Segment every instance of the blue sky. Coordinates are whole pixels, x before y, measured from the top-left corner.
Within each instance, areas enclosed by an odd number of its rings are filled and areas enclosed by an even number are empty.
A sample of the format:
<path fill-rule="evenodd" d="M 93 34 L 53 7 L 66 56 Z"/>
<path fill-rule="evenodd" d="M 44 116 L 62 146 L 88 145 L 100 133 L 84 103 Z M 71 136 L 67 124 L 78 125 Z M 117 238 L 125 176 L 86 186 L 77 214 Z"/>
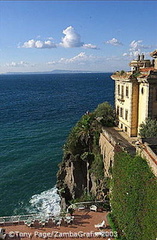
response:
<path fill-rule="evenodd" d="M 129 69 L 128 64 L 131 59 L 135 59 L 138 53 L 145 53 L 146 57 L 149 58 L 149 53 L 157 48 L 157 33 L 156 29 L 157 25 L 157 1 L 0 1 L 0 73 L 9 72 L 36 72 L 49 71 L 57 69 L 70 70 L 93 71 L 101 71 L 106 72 L 124 69 L 125 70 Z"/>

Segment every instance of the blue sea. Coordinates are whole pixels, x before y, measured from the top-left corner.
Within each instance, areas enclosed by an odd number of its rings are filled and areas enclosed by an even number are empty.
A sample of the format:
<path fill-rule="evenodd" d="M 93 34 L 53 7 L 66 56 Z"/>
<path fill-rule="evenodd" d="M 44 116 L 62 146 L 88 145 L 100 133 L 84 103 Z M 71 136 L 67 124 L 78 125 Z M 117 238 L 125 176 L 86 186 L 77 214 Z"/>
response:
<path fill-rule="evenodd" d="M 40 212 L 56 212 L 60 210 L 59 203 L 60 200 L 55 186 L 56 182 L 56 174 L 58 169 L 58 165 L 62 160 L 62 148 L 70 130 L 86 111 L 92 111 L 102 102 L 107 101 L 113 105 L 114 99 L 114 83 L 110 77 L 111 73 L 74 73 L 69 74 L 44 74 L 10 75 L 0 75 L 0 216 L 4 216 Z"/>

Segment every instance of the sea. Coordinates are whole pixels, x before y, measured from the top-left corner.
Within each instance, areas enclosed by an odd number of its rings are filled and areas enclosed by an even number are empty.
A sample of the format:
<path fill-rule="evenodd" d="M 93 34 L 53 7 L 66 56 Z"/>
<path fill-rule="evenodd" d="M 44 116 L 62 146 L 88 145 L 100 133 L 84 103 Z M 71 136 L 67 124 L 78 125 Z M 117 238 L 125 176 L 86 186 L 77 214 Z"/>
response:
<path fill-rule="evenodd" d="M 58 165 L 62 160 L 62 150 L 67 137 L 71 129 L 81 117 L 84 113 L 92 111 L 101 103 L 107 101 L 113 105 L 114 103 L 114 82 L 110 77 L 112 73 L 67 73 L 65 74 L 8 74 L 0 75 L 0 216 L 6 216 L 35 213 L 48 214 L 58 214 L 60 210 L 60 199 L 57 193 L 56 184 L 56 174 L 58 170 Z"/>

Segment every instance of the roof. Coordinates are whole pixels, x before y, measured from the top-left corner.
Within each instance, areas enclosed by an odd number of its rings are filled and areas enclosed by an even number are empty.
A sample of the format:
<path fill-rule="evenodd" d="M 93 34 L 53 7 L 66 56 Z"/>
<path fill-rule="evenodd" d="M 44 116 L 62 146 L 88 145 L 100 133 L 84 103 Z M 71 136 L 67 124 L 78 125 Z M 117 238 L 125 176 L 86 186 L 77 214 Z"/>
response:
<path fill-rule="evenodd" d="M 132 75 L 132 72 L 126 72 L 122 73 L 118 71 L 116 72 L 110 77 L 114 80 L 130 80 L 130 76 Z"/>
<path fill-rule="evenodd" d="M 157 49 L 152 52 L 150 54 L 151 57 L 157 57 Z"/>
<path fill-rule="evenodd" d="M 152 70 L 156 70 L 155 69 L 154 67 L 149 67 L 147 68 L 140 68 L 139 71 L 142 72 L 147 72 Z"/>

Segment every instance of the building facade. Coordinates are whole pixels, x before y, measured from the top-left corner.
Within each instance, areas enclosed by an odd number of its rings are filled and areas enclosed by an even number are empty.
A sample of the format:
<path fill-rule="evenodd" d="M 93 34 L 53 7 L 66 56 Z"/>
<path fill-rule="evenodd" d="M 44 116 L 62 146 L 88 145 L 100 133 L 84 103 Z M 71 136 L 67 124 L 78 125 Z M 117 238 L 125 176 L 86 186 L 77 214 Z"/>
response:
<path fill-rule="evenodd" d="M 140 125 L 143 122 L 149 117 L 153 119 L 157 119 L 157 50 L 156 50 L 150 54 L 153 60 L 145 60 L 143 54 L 138 56 L 137 60 L 134 60 L 130 62 L 131 71 L 127 72 L 122 71 L 114 73 L 111 77 L 115 82 L 115 105 L 117 116 L 118 123 L 118 127 L 127 133 L 131 137 L 138 136 Z"/>

